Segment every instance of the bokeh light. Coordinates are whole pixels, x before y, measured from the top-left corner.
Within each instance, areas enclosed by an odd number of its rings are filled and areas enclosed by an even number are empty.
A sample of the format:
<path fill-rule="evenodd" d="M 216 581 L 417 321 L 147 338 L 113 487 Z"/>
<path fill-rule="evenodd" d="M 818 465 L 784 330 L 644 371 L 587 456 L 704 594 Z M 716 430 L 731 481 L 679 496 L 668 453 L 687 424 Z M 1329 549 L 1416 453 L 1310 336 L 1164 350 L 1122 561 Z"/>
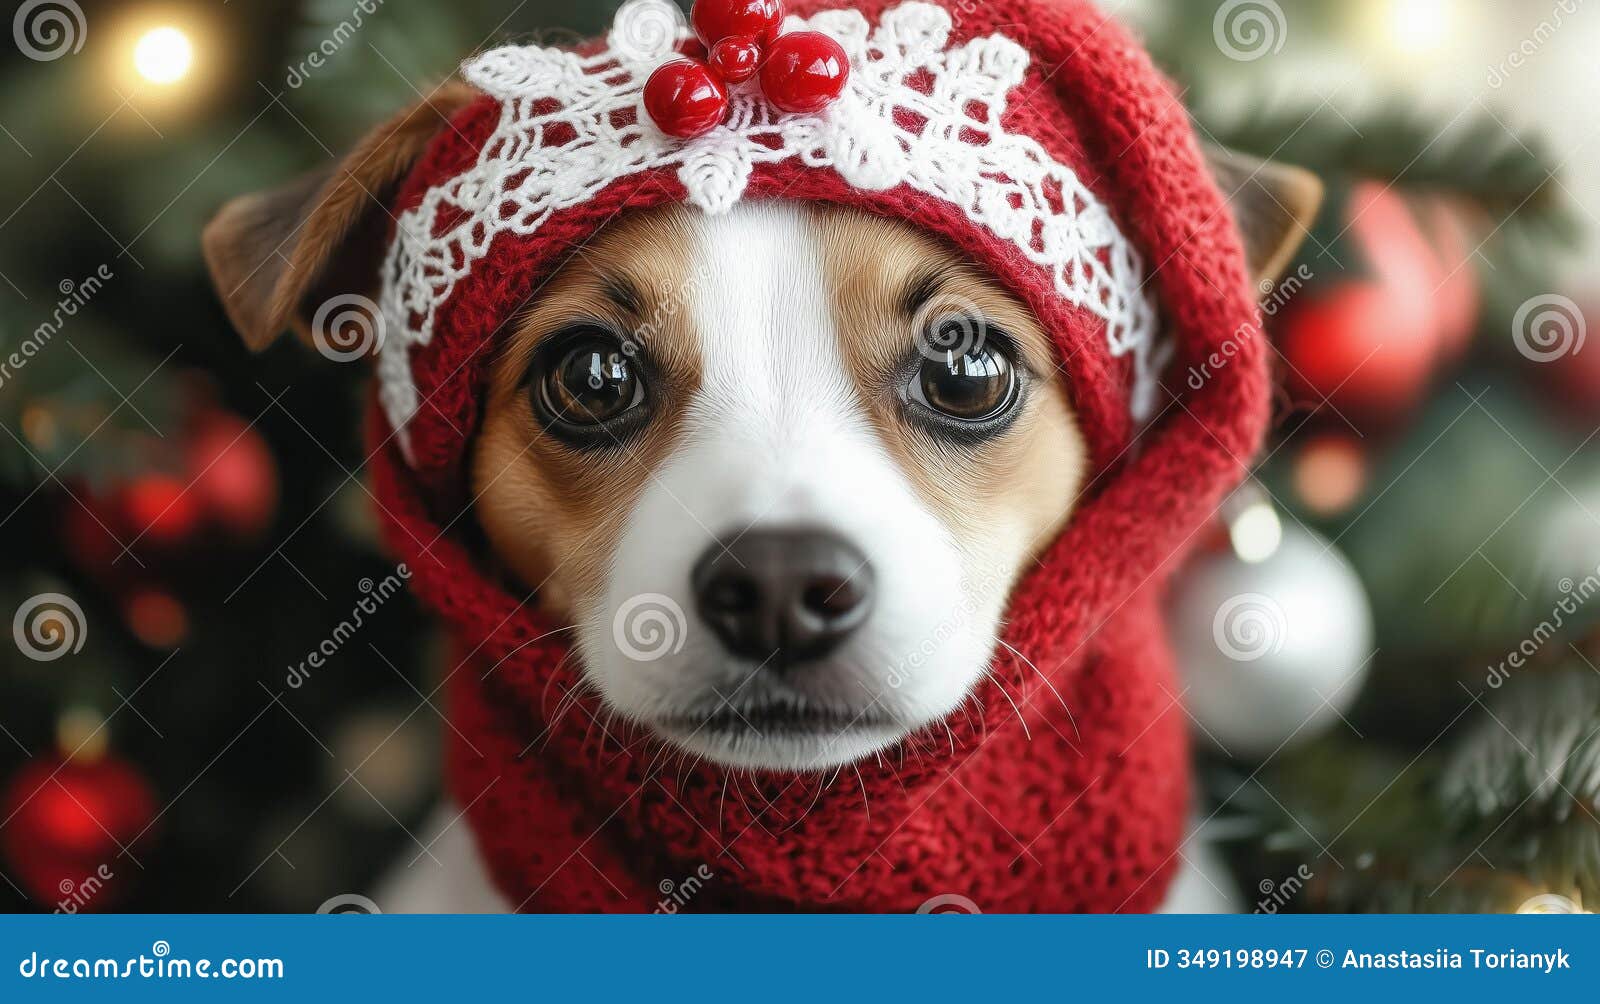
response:
<path fill-rule="evenodd" d="M 135 68 L 145 81 L 161 85 L 175 84 L 187 76 L 193 64 L 194 50 L 189 37 L 180 29 L 169 25 L 152 29 L 141 36 L 135 46 L 133 55 Z"/>

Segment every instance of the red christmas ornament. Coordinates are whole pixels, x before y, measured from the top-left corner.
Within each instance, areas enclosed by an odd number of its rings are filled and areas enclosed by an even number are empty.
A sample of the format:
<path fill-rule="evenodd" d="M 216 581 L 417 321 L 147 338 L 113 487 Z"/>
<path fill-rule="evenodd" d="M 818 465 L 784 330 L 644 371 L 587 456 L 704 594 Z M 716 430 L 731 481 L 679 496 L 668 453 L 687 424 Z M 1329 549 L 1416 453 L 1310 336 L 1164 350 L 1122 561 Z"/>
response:
<path fill-rule="evenodd" d="M 781 36 L 769 45 L 766 60 L 761 69 L 761 87 L 767 99 L 781 111 L 798 114 L 815 113 L 828 106 L 842 94 L 849 78 L 849 61 L 841 45 L 828 35 L 817 32 L 793 32 Z"/>
<path fill-rule="evenodd" d="M 710 66 L 727 83 L 740 84 L 752 78 L 759 69 L 762 57 L 761 45 L 754 39 L 749 37 L 730 37 L 717 42 L 710 51 Z"/>
<path fill-rule="evenodd" d="M 1305 404 L 1321 406 L 1325 400 L 1352 421 L 1367 420 L 1381 424 L 1403 415 L 1420 399 L 1443 355 L 1442 323 L 1434 298 L 1439 277 L 1436 259 L 1404 199 L 1378 183 L 1362 183 L 1351 192 L 1343 214 L 1353 246 L 1342 253 L 1347 267 L 1364 270 L 1313 279 L 1310 286 L 1293 298 L 1282 313 L 1279 333 L 1290 390 Z"/>
<path fill-rule="evenodd" d="M 1420 396 L 1433 370 L 1437 344 L 1418 326 L 1408 303 L 1380 285 L 1350 281 L 1320 295 L 1308 293 L 1285 313 L 1281 349 L 1287 362 L 1286 375 L 1301 403 L 1320 407 L 1324 399 L 1354 421 L 1357 417 L 1393 418 L 1410 408 Z"/>
<path fill-rule="evenodd" d="M 147 474 L 132 480 L 118 492 L 116 508 L 135 537 L 158 546 L 176 545 L 187 540 L 199 529 L 201 508 L 184 479 L 162 474 Z"/>
<path fill-rule="evenodd" d="M 782 0 L 696 0 L 691 11 L 691 20 L 697 34 L 707 47 L 713 47 L 719 42 L 730 37 L 744 37 L 768 43 L 781 32 L 784 13 Z"/>
<path fill-rule="evenodd" d="M 146 779 L 131 766 L 108 757 L 88 764 L 43 756 L 30 761 L 12 779 L 0 801 L 0 817 L 11 820 L 0 832 L 0 849 L 19 885 L 42 907 L 75 913 L 106 909 L 126 890 L 127 876 L 138 869 L 121 851 L 137 842 L 156 816 L 156 797 Z"/>
<path fill-rule="evenodd" d="M 198 428 L 185 448 L 190 477 L 193 481 L 191 492 L 206 517 L 237 539 L 248 540 L 257 537 L 269 527 L 276 513 L 279 491 L 276 463 L 270 449 L 262 436 L 237 416 L 221 411 L 211 411 L 202 416 L 196 424 Z"/>
<path fill-rule="evenodd" d="M 729 103 L 726 87 L 706 63 L 687 59 L 675 59 L 656 69 L 647 81 L 643 94 L 646 111 L 659 128 L 667 135 L 682 139 L 694 138 L 709 132 L 721 123 L 727 115 Z"/>

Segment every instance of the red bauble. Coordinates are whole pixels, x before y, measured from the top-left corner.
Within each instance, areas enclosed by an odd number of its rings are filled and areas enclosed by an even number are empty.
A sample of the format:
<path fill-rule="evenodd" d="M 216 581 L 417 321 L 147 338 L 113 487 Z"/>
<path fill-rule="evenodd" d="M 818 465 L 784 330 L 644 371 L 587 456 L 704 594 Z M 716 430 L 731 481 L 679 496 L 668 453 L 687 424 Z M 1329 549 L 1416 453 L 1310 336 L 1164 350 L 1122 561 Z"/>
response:
<path fill-rule="evenodd" d="M 768 101 L 781 111 L 799 114 L 820 112 L 841 95 L 848 81 L 850 68 L 847 56 L 840 44 L 829 36 L 818 32 L 791 32 L 770 43 L 761 72 L 761 87 Z"/>
<path fill-rule="evenodd" d="M 754 39 L 747 37 L 730 37 L 717 42 L 710 52 L 710 66 L 726 83 L 739 84 L 752 78 L 759 69 L 762 57 L 761 45 Z"/>
<path fill-rule="evenodd" d="M 208 518 L 235 538 L 248 540 L 257 537 L 269 527 L 276 513 L 279 493 L 278 475 L 275 460 L 263 437 L 240 418 L 222 411 L 206 413 L 196 424 L 198 428 L 185 448 L 190 477 L 193 481 L 191 493 Z"/>
<path fill-rule="evenodd" d="M 187 482 L 180 478 L 162 474 L 146 474 L 131 480 L 118 491 L 116 507 L 135 539 L 158 546 L 177 545 L 191 538 L 200 525 L 200 507 Z"/>
<path fill-rule="evenodd" d="M 739 36 L 769 42 L 781 32 L 784 10 L 781 0 L 696 0 L 691 11 L 691 21 L 699 38 L 710 48 L 724 39 Z"/>
<path fill-rule="evenodd" d="M 12 779 L 0 801 L 0 817 L 10 820 L 0 832 L 0 849 L 18 883 L 40 906 L 70 912 L 87 912 L 111 906 L 123 892 L 137 866 L 121 853 L 134 845 L 149 827 L 157 812 L 155 794 L 143 776 L 132 767 L 109 757 L 87 764 L 50 758 L 36 758 L 24 766 Z"/>
<path fill-rule="evenodd" d="M 1369 182 L 1354 187 L 1342 213 L 1354 249 L 1345 252 L 1346 267 L 1364 266 L 1362 271 L 1315 276 L 1308 287 L 1294 296 L 1280 316 L 1279 338 L 1286 363 L 1284 375 L 1298 402 L 1320 408 L 1325 401 L 1352 422 L 1388 423 L 1409 411 L 1422 396 L 1443 354 L 1443 327 L 1434 296 L 1440 277 L 1437 259 L 1406 202 L 1384 186 Z"/>
<path fill-rule="evenodd" d="M 1432 372 L 1437 350 L 1430 325 L 1419 325 L 1412 304 L 1379 284 L 1352 280 L 1325 291 L 1307 292 L 1282 316 L 1281 349 L 1287 365 L 1285 375 L 1300 403 L 1320 408 L 1325 400 L 1353 421 L 1362 416 L 1390 419 L 1408 410 L 1420 397 Z"/>
<path fill-rule="evenodd" d="M 719 125 L 727 115 L 729 104 L 726 88 L 707 64 L 689 59 L 675 59 L 656 69 L 647 81 L 643 94 L 646 111 L 663 133 L 681 139 L 689 139 L 708 133 Z"/>

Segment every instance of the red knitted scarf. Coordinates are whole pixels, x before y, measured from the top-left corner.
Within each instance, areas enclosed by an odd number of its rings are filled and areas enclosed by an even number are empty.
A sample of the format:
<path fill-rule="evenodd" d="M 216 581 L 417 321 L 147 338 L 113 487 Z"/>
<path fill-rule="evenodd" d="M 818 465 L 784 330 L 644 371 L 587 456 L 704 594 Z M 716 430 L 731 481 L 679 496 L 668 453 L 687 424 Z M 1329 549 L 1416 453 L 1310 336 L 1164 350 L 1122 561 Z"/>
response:
<path fill-rule="evenodd" d="M 754 774 L 691 761 L 607 712 L 580 688 L 582 673 L 558 628 L 481 570 L 464 527 L 462 470 L 498 330 L 569 250 L 618 212 L 684 198 L 670 171 L 620 179 L 582 206 L 556 214 L 535 237 L 500 237 L 440 311 L 431 342 L 413 351 L 410 368 L 425 405 L 406 427 L 406 453 L 379 410 L 373 411 L 373 480 L 389 545 L 410 567 L 418 594 L 449 623 L 461 656 L 449 671 L 448 783 L 503 894 L 527 911 L 774 910 L 911 911 L 958 896 L 989 912 L 1150 910 L 1162 902 L 1184 830 L 1187 764 L 1185 725 L 1157 607 L 1162 583 L 1257 447 L 1267 408 L 1265 362 L 1243 256 L 1220 194 L 1208 178 L 1182 109 L 1137 47 L 1088 3 L 1004 0 L 976 6 L 956 21 L 960 38 L 1002 31 L 1026 47 L 1034 61 L 1010 116 L 1083 174 L 1148 261 L 1182 371 L 1231 342 L 1228 364 L 1165 411 L 1137 442 L 1127 414 L 1127 364 L 1106 351 L 1102 327 L 1062 301 L 1014 245 L 975 227 L 957 211 L 903 190 L 858 192 L 830 171 L 786 163 L 758 166 L 744 197 L 820 200 L 912 220 L 944 237 L 1009 284 L 1057 337 L 1071 396 L 1096 464 L 1096 479 L 1068 529 L 1015 592 L 990 677 L 949 721 L 868 762 L 823 775 Z M 418 167 L 396 202 L 399 211 L 419 204 L 425 191 L 469 167 L 496 119 L 498 103 L 488 99 L 461 115 Z M 886 3 L 852 4 L 874 20 Z"/>

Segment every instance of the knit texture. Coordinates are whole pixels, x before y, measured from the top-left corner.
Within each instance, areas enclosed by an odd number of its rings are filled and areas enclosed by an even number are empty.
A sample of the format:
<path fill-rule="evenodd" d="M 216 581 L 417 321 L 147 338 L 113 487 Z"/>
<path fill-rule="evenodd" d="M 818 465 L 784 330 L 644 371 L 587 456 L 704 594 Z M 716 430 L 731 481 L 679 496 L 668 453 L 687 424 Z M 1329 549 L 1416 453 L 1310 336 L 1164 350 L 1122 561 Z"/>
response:
<path fill-rule="evenodd" d="M 1061 299 L 1049 271 L 951 206 L 902 185 L 882 192 L 858 190 L 833 170 L 792 161 L 755 165 L 743 198 L 823 201 L 908 220 L 948 240 L 1011 287 L 1055 337 L 1069 394 L 1094 460 L 1094 484 L 1067 529 L 1016 590 L 991 676 L 947 726 L 835 775 L 754 774 L 686 760 L 577 692 L 583 674 L 557 630 L 479 569 L 465 526 L 463 462 L 478 424 L 483 388 L 502 331 L 528 297 L 607 221 L 630 209 L 686 200 L 685 188 L 670 169 L 631 175 L 551 218 L 535 236 L 502 234 L 438 309 L 432 339 L 409 355 L 420 406 L 408 426 L 409 464 L 380 408 L 372 409 L 373 478 L 389 546 L 412 568 L 414 588 L 450 624 L 461 654 L 448 676 L 451 725 L 447 775 L 498 886 L 518 908 L 540 911 L 655 910 L 667 886 L 706 868 L 714 875 L 681 909 L 913 911 L 935 895 L 965 895 L 986 911 L 1145 911 L 1160 904 L 1177 857 L 1187 806 L 1186 729 L 1157 602 L 1165 580 L 1259 445 L 1268 407 L 1265 357 L 1243 251 L 1221 196 L 1207 174 L 1183 109 L 1138 47 L 1096 7 L 1076 0 L 1003 0 L 950 6 L 957 41 L 1002 33 L 1033 57 L 1006 110 L 1006 130 L 1030 135 L 1099 197 L 1147 263 L 1181 373 L 1231 341 L 1232 360 L 1198 390 L 1184 389 L 1142 433 L 1128 417 L 1132 362 L 1109 351 L 1104 320 Z M 394 209 L 414 209 L 430 189 L 470 168 L 499 120 L 499 103 L 489 97 L 460 116 L 418 165 Z M 851 3 L 874 24 L 889 3 Z M 800 2 L 802 16 L 839 4 Z"/>

